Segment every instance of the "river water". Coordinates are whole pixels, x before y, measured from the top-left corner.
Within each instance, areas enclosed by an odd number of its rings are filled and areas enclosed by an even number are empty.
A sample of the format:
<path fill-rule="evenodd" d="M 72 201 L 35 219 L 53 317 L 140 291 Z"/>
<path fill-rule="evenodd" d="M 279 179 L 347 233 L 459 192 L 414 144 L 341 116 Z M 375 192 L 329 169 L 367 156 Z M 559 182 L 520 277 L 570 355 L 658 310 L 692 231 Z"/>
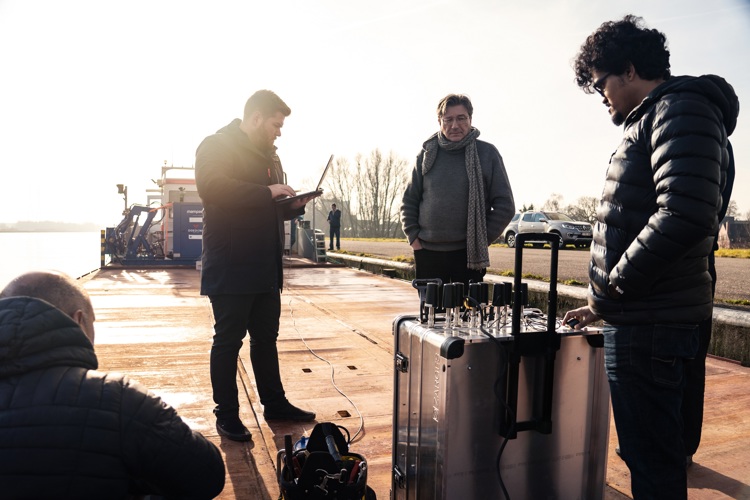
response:
<path fill-rule="evenodd" d="M 76 279 L 100 267 L 100 253 L 101 239 L 100 232 L 0 232 L 0 290 L 15 277 L 27 271 L 41 269 L 52 269 L 64 272 Z"/>

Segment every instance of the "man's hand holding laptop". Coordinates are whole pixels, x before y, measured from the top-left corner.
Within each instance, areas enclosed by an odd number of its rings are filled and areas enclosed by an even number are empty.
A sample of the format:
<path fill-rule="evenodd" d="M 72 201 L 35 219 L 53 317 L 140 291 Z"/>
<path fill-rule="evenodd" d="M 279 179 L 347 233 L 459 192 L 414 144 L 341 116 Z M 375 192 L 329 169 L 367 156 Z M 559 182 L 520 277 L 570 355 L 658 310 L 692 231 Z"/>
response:
<path fill-rule="evenodd" d="M 277 200 L 282 200 L 289 197 L 293 197 L 297 195 L 293 188 L 287 185 L 281 184 L 276 184 L 268 186 L 271 191 L 272 199 Z M 316 192 L 312 193 L 308 196 L 302 197 L 298 199 L 291 201 L 291 209 L 297 209 L 304 206 L 322 193 L 322 190 L 320 193 Z"/>

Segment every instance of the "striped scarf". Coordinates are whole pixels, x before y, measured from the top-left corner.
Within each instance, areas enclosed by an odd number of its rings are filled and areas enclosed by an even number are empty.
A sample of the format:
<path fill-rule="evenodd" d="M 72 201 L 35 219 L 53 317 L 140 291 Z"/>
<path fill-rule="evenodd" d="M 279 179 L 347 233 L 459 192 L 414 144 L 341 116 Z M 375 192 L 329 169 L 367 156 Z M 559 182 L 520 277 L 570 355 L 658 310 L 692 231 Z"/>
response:
<path fill-rule="evenodd" d="M 490 265 L 488 252 L 484 188 L 481 167 L 477 151 L 476 140 L 480 133 L 478 129 L 472 127 L 469 133 L 460 142 L 452 142 L 446 139 L 442 133 L 438 132 L 428 139 L 424 144 L 425 151 L 422 166 L 422 172 L 423 176 L 427 174 L 434 164 L 439 148 L 451 151 L 458 150 L 465 148 L 465 162 L 469 185 L 467 232 L 467 268 L 475 270 L 486 269 Z"/>

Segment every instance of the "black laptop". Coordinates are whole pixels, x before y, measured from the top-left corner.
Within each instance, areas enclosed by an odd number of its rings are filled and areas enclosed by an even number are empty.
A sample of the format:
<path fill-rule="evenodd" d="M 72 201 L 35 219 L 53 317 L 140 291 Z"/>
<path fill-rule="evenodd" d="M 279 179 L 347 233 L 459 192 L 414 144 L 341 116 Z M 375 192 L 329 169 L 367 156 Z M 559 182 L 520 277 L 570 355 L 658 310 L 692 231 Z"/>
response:
<path fill-rule="evenodd" d="M 325 167 L 315 190 L 299 194 L 292 197 L 282 198 L 275 200 L 277 204 L 289 204 L 297 200 L 305 198 L 312 196 L 317 197 L 323 194 L 322 184 L 331 166 L 333 161 L 334 155 L 332 154 L 329 159 Z"/>

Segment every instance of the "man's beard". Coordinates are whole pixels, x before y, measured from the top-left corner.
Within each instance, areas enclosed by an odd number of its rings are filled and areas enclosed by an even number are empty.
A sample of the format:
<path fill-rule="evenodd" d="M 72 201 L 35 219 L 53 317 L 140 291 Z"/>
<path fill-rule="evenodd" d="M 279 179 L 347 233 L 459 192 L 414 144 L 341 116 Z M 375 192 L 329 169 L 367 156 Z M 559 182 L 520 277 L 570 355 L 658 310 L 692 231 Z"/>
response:
<path fill-rule="evenodd" d="M 275 149 L 274 146 L 273 141 L 269 142 L 269 141 L 263 134 L 260 130 L 256 130 L 251 134 L 249 136 L 250 141 L 254 146 L 264 153 L 273 153 Z"/>
<path fill-rule="evenodd" d="M 614 114 L 611 115 L 611 119 L 613 123 L 617 126 L 619 126 L 623 124 L 625 120 L 625 116 L 620 113 L 619 111 L 615 111 Z"/>

